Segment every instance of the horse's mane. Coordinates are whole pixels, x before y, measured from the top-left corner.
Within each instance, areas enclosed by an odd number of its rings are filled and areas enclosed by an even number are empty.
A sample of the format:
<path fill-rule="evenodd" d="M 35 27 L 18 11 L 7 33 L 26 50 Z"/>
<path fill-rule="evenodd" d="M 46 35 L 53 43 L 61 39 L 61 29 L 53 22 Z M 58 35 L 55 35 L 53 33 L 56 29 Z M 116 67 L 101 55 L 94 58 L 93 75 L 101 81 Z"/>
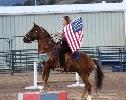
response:
<path fill-rule="evenodd" d="M 48 34 L 49 38 L 51 38 L 51 42 L 54 44 L 55 44 L 57 43 L 53 40 L 53 36 L 52 38 L 48 31 L 46 31 L 43 27 L 39 27 L 41 28 L 45 31 L 44 32 Z"/>
<path fill-rule="evenodd" d="M 39 28 L 41 28 L 45 31 L 43 32 L 46 32 L 50 38 L 52 38 L 48 32 L 42 27 Z"/>

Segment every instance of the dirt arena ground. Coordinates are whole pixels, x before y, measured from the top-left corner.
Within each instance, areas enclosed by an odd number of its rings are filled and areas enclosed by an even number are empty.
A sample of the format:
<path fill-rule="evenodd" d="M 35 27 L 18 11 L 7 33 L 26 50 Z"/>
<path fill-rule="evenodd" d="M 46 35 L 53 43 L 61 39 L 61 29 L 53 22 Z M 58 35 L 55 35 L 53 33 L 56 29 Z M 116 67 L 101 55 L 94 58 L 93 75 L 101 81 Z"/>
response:
<path fill-rule="evenodd" d="M 111 70 L 103 70 L 103 71 L 105 75 L 104 82 L 102 90 L 98 91 L 98 94 L 95 93 L 94 80 L 94 73 L 91 74 L 89 79 L 90 79 L 92 86 L 92 100 L 126 100 L 126 72 L 111 72 Z M 29 86 L 33 85 L 33 72 L 27 72 L 23 73 L 15 73 L 14 76 L 10 76 L 10 74 L 0 74 L 0 100 L 17 100 L 18 94 L 19 93 L 25 92 L 36 91 L 38 92 L 40 90 L 27 90 L 23 89 L 27 86 Z M 63 90 L 67 91 L 69 100 L 81 100 L 80 98 L 82 94 L 83 90 L 84 89 L 79 87 L 73 88 L 67 88 L 67 85 L 73 84 L 75 82 L 62 82 L 68 80 L 73 81 L 75 80 L 75 74 L 62 74 L 57 72 L 53 72 L 53 70 L 50 75 L 49 82 L 50 80 L 50 90 L 53 91 L 58 91 Z M 38 75 L 38 80 L 41 81 L 41 75 Z M 56 82 L 57 80 L 58 82 Z M 60 80 L 61 82 L 59 82 Z M 57 74 L 54 74 L 55 73 Z M 52 81 L 54 82 L 51 82 Z"/>

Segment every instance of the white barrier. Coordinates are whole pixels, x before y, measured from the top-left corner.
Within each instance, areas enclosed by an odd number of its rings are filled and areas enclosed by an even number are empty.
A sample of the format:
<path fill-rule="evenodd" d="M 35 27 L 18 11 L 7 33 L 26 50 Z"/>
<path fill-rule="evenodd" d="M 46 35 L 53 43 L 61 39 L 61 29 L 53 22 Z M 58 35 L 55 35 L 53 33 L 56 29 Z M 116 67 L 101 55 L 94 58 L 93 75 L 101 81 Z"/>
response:
<path fill-rule="evenodd" d="M 43 89 L 43 86 L 38 86 L 37 83 L 37 62 L 34 62 L 34 82 L 33 86 L 25 87 L 25 89 Z"/>
<path fill-rule="evenodd" d="M 34 82 L 33 86 L 30 86 L 24 88 L 26 89 L 43 89 L 43 86 L 38 86 L 37 83 L 37 62 L 34 62 Z M 77 72 L 76 74 L 76 83 L 71 85 L 66 86 L 69 87 L 84 87 L 85 85 L 84 84 L 80 84 L 79 80 L 79 76 Z"/>
<path fill-rule="evenodd" d="M 84 87 L 85 85 L 84 84 L 80 84 L 79 80 L 79 76 L 77 72 L 76 73 L 76 83 L 74 84 L 69 85 L 66 87 Z"/>

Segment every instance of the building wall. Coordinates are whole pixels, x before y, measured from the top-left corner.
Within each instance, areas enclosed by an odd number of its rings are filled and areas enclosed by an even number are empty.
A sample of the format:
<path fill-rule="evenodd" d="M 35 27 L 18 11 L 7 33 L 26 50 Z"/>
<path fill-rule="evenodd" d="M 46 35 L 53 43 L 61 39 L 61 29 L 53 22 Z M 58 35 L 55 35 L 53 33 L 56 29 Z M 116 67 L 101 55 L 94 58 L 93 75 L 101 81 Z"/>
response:
<path fill-rule="evenodd" d="M 44 14 L 40 13 L 36 14 L 27 14 L 9 15 L 0 15 L 0 37 L 2 37 L 11 38 L 13 41 L 12 45 L 13 43 L 12 49 L 24 49 L 28 48 L 30 49 L 37 48 L 37 43 L 27 44 L 23 43 L 22 38 L 24 37 L 14 37 L 17 36 L 24 36 L 32 27 L 34 22 L 40 26 L 41 26 L 46 29 L 50 34 L 55 33 L 62 29 L 61 20 L 62 16 L 67 15 L 71 17 L 73 19 L 78 18 L 76 17 L 81 16 L 83 20 L 84 28 L 84 40 L 82 46 L 121 46 L 125 45 L 125 38 L 124 19 L 124 15 L 123 11 L 102 11 L 100 12 L 86 12 L 68 13 L 56 13 Z"/>

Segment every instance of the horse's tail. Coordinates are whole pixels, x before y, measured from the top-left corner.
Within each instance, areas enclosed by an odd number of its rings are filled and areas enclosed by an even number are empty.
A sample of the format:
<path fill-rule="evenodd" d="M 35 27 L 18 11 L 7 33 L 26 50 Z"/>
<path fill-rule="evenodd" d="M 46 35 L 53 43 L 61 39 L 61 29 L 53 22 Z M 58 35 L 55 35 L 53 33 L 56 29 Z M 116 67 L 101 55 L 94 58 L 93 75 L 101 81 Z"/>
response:
<path fill-rule="evenodd" d="M 96 87 L 97 89 L 101 89 L 102 87 L 104 75 L 101 69 L 101 65 L 97 60 L 93 59 L 95 63 L 97 66 L 95 74 L 95 76 L 96 80 L 95 78 L 96 83 Z"/>

